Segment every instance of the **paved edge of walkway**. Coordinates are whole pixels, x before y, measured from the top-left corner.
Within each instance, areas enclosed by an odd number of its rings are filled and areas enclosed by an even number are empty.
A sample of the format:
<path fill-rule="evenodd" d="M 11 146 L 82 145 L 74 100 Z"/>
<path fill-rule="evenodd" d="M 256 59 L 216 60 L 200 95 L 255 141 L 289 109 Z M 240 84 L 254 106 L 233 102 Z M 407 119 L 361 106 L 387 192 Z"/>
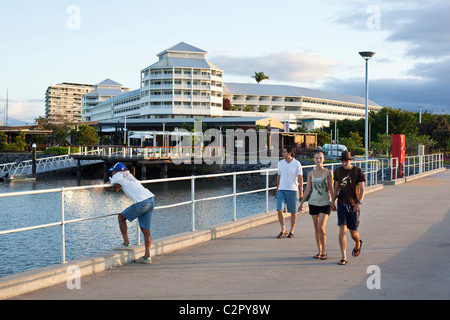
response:
<path fill-rule="evenodd" d="M 57 264 L 20 273 L 13 275 L 0 278 L 0 299 L 5 299 L 20 295 L 66 282 L 72 278 L 75 274 L 83 277 L 96 274 L 111 268 L 122 266 L 132 262 L 137 258 L 144 254 L 144 245 L 131 246 L 131 249 L 126 251 L 110 251 L 90 256 L 77 259 L 64 264 Z M 250 216 L 236 221 L 232 221 L 212 226 L 205 230 L 184 233 L 158 239 L 152 241 L 151 256 L 161 255 L 195 245 L 216 239 L 251 228 L 277 221 L 278 217 L 275 211 L 268 212 Z M 381 190 L 385 187 L 381 184 L 366 188 L 366 194 Z M 420 178 L 444 171 L 447 169 L 441 168 L 420 175 Z"/>

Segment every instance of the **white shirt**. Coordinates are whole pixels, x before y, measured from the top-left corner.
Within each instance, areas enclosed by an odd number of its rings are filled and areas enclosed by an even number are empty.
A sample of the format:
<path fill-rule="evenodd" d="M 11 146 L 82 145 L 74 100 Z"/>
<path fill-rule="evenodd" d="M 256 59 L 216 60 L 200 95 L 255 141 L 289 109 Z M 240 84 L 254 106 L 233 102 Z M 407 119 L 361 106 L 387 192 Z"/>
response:
<path fill-rule="evenodd" d="M 147 189 L 128 171 L 121 171 L 123 172 L 118 172 L 112 176 L 111 180 L 111 184 L 117 184 L 121 185 L 122 189 L 129 198 L 135 203 L 143 201 L 149 198 L 154 197 L 154 194 Z"/>
<path fill-rule="evenodd" d="M 280 182 L 278 190 L 287 190 L 298 191 L 299 183 L 298 185 L 298 180 L 297 176 L 303 175 L 302 167 L 299 161 L 293 158 L 289 163 L 284 159 L 279 161 L 278 168 L 278 175 L 280 175 Z"/>

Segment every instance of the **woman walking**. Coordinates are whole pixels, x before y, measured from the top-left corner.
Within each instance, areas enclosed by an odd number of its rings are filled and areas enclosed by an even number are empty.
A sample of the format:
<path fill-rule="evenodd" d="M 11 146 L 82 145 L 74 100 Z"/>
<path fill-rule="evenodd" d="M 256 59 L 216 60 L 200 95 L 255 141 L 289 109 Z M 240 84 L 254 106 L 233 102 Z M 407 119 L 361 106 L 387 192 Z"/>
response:
<path fill-rule="evenodd" d="M 315 230 L 315 236 L 318 249 L 318 254 L 315 255 L 314 258 L 323 260 L 327 259 L 327 255 L 325 247 L 326 243 L 326 235 L 325 226 L 331 210 L 330 207 L 331 196 L 333 193 L 333 172 L 323 167 L 324 155 L 322 152 L 317 152 L 314 157 L 316 167 L 308 173 L 307 180 L 307 185 L 304 194 L 304 196 L 299 206 L 298 211 L 303 212 L 303 204 L 312 190 L 310 198 L 308 202 L 309 206 L 309 212 L 312 218 Z"/>

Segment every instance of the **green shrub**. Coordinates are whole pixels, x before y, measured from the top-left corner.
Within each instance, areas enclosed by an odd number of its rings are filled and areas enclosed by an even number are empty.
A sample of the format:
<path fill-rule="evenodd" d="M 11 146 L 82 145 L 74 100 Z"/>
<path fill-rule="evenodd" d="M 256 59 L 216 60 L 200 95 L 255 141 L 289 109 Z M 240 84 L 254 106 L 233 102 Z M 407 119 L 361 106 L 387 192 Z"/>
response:
<path fill-rule="evenodd" d="M 64 155 L 68 154 L 68 147 L 61 147 L 55 146 L 57 147 L 51 147 L 47 148 L 44 152 L 44 154 L 49 155 L 55 155 L 53 154 L 60 155 Z M 73 147 L 71 147 L 70 150 L 71 153 L 77 153 L 79 152 L 79 148 Z"/>

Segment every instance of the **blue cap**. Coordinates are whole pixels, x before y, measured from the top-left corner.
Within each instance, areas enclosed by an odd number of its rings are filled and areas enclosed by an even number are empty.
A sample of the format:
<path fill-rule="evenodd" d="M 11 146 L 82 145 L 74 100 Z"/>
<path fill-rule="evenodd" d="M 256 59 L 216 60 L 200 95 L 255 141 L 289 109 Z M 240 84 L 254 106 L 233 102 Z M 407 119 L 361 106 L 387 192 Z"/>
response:
<path fill-rule="evenodd" d="M 126 170 L 126 166 L 122 163 L 120 162 L 113 165 L 115 166 L 111 168 L 110 167 L 109 172 L 116 171 L 122 171 Z"/>

